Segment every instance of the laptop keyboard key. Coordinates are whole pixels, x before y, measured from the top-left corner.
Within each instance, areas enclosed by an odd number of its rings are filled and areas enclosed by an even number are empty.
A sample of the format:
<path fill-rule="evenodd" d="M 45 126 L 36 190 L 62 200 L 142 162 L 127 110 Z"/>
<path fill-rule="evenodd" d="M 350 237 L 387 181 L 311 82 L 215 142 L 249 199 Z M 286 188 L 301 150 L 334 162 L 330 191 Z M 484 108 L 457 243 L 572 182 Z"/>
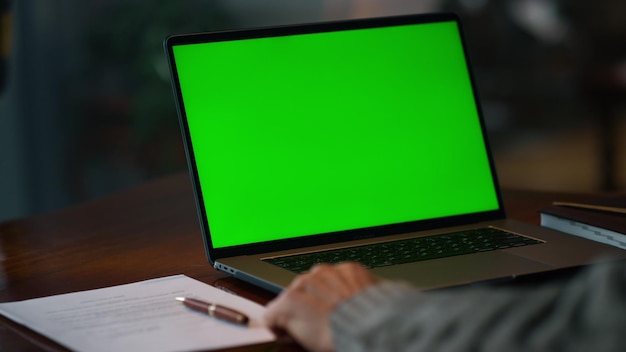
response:
<path fill-rule="evenodd" d="M 517 247 L 541 243 L 541 241 L 490 227 L 466 231 L 436 235 L 376 244 L 296 255 L 263 259 L 265 261 L 296 273 L 302 273 L 307 271 L 314 265 L 320 263 L 334 264 L 346 261 L 353 261 L 358 262 L 369 268 L 373 268 L 460 255 Z"/>

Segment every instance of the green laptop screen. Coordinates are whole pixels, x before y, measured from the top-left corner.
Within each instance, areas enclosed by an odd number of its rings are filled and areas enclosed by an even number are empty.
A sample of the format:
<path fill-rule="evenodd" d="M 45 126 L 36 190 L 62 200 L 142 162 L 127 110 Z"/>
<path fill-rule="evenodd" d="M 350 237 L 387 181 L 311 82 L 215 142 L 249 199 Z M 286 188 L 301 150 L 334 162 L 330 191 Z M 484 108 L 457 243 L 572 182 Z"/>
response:
<path fill-rule="evenodd" d="M 218 248 L 360 228 L 450 216 L 498 209 L 498 202 L 457 23 L 445 22 L 181 45 L 172 47 L 199 181 L 213 247 Z"/>

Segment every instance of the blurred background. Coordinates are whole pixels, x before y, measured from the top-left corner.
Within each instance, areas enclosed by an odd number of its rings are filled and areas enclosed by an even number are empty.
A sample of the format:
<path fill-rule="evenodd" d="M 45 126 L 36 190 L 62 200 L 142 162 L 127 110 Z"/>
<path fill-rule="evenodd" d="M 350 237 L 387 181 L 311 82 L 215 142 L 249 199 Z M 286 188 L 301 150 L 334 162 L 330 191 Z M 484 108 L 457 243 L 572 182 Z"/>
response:
<path fill-rule="evenodd" d="M 500 180 L 504 188 L 586 192 L 626 190 L 626 3 L 622 0 L 511 0 L 408 1 L 404 0 L 189 0 L 185 1 L 145 0 L 0 0 L 0 221 L 54 210 L 101 197 L 158 177 L 187 170 L 162 44 L 167 34 L 425 12 L 454 11 L 465 21 L 466 37 Z"/>

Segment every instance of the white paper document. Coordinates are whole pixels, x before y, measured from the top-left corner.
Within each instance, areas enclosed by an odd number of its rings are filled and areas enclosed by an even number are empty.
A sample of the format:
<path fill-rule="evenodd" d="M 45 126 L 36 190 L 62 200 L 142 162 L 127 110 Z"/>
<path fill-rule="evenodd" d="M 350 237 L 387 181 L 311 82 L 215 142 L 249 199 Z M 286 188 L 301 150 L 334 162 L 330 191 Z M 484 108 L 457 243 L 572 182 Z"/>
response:
<path fill-rule="evenodd" d="M 99 289 L 0 304 L 0 314 L 44 335 L 60 344 L 77 351 L 158 351 L 167 352 L 216 349 L 274 341 L 275 337 L 272 332 L 260 324 L 265 307 L 246 299 L 239 297 L 183 275 L 173 276 Z M 237 309 L 250 317 L 249 327 L 221 321 L 203 313 L 191 310 L 174 299 L 178 296 L 191 297 Z"/>

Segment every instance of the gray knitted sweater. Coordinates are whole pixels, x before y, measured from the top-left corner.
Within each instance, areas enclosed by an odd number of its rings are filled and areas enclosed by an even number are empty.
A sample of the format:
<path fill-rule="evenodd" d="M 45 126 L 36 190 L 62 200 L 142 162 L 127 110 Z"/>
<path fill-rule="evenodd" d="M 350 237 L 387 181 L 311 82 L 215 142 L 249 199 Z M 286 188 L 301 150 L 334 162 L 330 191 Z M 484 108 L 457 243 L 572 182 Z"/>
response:
<path fill-rule="evenodd" d="M 440 291 L 420 292 L 407 284 L 395 282 L 383 282 L 364 291 L 338 307 L 331 317 L 331 323 L 334 343 L 337 351 L 522 351 L 579 351 L 583 352 L 626 351 L 626 262 L 593 265 L 571 279 L 529 288 L 507 288 L 471 287 Z"/>

